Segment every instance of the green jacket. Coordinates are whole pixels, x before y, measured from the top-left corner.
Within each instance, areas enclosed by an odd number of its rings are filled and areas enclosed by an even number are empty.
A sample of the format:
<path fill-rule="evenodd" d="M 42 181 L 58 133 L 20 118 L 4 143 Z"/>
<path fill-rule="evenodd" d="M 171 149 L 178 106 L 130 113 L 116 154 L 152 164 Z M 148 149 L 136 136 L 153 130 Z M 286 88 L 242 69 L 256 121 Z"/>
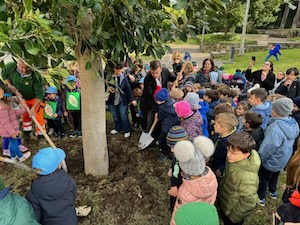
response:
<path fill-rule="evenodd" d="M 249 158 L 243 160 L 235 163 L 229 163 L 227 160 L 226 164 L 224 176 L 221 184 L 219 200 L 221 211 L 235 223 L 240 222 L 253 211 L 258 200 L 257 192 L 258 188 L 259 182 L 258 172 L 260 167 L 261 162 L 258 153 L 254 150 L 252 150 Z"/>
<path fill-rule="evenodd" d="M 33 71 L 31 75 L 27 77 L 22 77 L 18 71 L 17 70 L 17 66 L 15 62 L 11 62 L 6 65 L 2 72 L 2 76 L 3 80 L 7 79 L 11 81 L 12 85 L 14 85 L 20 92 L 26 100 L 37 98 L 38 99 L 43 100 L 44 96 L 44 81 L 42 76 L 38 73 Z"/>
<path fill-rule="evenodd" d="M 0 224 L 3 225 L 38 225 L 40 224 L 36 221 L 36 217 L 31 204 L 24 198 L 16 194 L 12 193 L 8 193 L 1 201 L 0 199 Z"/>

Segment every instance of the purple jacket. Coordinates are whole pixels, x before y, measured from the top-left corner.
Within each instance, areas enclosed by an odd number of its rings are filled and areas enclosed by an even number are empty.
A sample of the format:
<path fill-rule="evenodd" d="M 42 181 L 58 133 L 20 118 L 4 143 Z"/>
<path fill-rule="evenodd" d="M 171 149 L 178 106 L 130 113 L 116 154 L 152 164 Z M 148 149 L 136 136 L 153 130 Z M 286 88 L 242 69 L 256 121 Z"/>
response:
<path fill-rule="evenodd" d="M 188 138 L 191 140 L 192 140 L 196 137 L 200 135 L 203 135 L 202 127 L 203 121 L 203 119 L 201 115 L 198 110 L 197 111 L 193 113 L 190 117 L 188 117 L 181 121 L 181 125 L 188 134 Z"/>
<path fill-rule="evenodd" d="M 25 111 L 24 107 L 20 107 L 20 109 L 16 110 L 12 109 L 12 108 L 4 103 L 0 102 L 0 135 L 3 137 L 10 137 L 14 134 L 18 135 L 20 132 L 19 127 L 19 123 L 16 117 L 24 113 Z"/>

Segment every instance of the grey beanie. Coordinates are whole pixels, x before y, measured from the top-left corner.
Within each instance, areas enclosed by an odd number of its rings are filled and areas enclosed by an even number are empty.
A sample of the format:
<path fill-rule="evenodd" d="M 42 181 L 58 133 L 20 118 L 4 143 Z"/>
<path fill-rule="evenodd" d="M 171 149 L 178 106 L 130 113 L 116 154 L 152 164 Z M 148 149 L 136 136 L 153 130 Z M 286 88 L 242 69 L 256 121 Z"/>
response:
<path fill-rule="evenodd" d="M 274 101 L 272 105 L 272 109 L 278 116 L 282 117 L 286 117 L 290 115 L 293 109 L 294 105 L 293 101 L 289 98 L 285 97 L 284 98 L 280 98 Z"/>
<path fill-rule="evenodd" d="M 188 92 L 184 98 L 184 100 L 185 100 L 190 103 L 192 111 L 193 110 L 195 110 L 200 108 L 199 101 L 199 95 L 196 93 L 192 92 Z"/>

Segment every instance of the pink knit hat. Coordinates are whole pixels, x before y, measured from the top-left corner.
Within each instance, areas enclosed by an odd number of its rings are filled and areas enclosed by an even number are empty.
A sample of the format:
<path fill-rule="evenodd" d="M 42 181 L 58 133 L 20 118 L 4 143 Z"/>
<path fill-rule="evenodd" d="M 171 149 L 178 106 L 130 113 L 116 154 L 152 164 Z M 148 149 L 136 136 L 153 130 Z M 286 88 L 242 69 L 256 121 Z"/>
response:
<path fill-rule="evenodd" d="M 192 109 L 191 111 L 191 107 L 189 103 L 190 102 L 188 102 L 184 100 L 183 101 L 179 101 L 174 104 L 175 110 L 178 116 L 182 118 L 186 118 L 192 115 L 193 113 Z"/>

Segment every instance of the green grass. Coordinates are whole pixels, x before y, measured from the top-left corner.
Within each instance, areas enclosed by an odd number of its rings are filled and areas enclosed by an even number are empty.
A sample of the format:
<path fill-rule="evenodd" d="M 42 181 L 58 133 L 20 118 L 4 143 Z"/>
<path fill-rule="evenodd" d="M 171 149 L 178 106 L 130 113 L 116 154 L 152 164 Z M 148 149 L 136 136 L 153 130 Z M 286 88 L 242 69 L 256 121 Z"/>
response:
<path fill-rule="evenodd" d="M 232 74 L 234 73 L 236 69 L 240 69 L 243 70 L 248 68 L 252 56 L 256 56 L 256 64 L 253 69 L 253 71 L 256 70 L 261 69 L 261 66 L 265 59 L 268 54 L 267 50 L 262 52 L 255 52 L 245 53 L 245 55 L 241 56 L 240 56 L 236 54 L 234 59 L 234 63 L 230 64 L 225 64 L 223 65 L 225 69 L 226 72 Z M 288 49 L 284 50 L 281 50 L 282 55 L 280 56 L 279 57 L 279 61 L 276 61 L 275 57 L 272 56 L 269 60 L 273 62 L 274 66 L 274 72 L 275 74 L 279 71 L 283 70 L 284 71 L 291 67 L 295 67 L 299 68 L 300 66 L 300 49 Z M 229 53 L 225 56 L 221 56 L 223 57 L 218 58 L 218 60 L 222 60 L 225 62 L 229 60 Z"/>

